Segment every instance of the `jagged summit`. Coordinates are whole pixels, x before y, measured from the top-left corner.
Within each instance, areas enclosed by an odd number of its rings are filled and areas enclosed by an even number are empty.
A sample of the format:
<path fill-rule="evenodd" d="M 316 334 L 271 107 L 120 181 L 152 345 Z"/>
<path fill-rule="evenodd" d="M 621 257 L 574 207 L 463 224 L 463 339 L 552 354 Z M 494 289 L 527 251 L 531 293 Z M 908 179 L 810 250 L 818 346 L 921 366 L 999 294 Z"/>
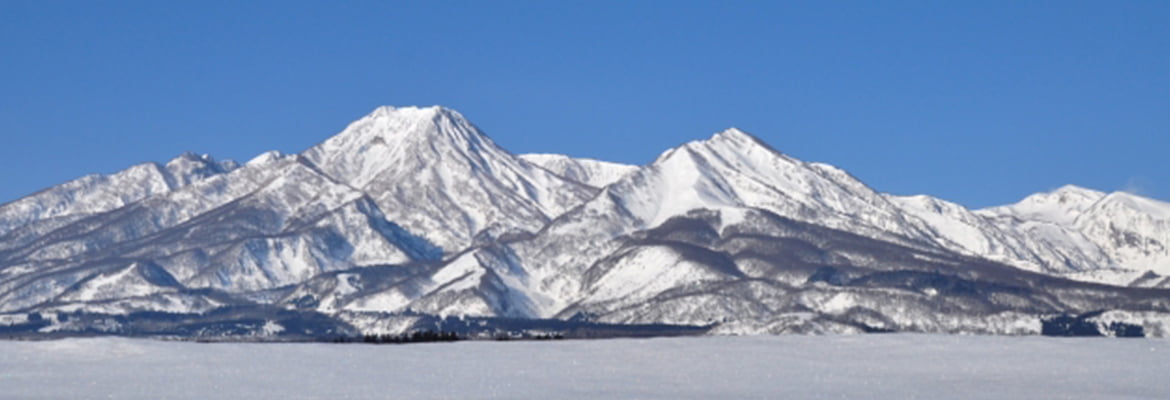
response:
<path fill-rule="evenodd" d="M 164 171 L 164 179 L 171 190 L 180 188 L 209 177 L 216 175 L 230 172 L 239 166 L 233 160 L 226 160 L 222 162 L 218 162 L 208 154 L 198 154 L 191 152 L 186 152 L 173 159 L 161 167 Z"/>
<path fill-rule="evenodd" d="M 716 133 L 706 139 L 690 141 L 665 151 L 658 156 L 653 163 L 659 163 L 677 154 L 717 152 L 737 152 L 758 154 L 771 153 L 785 157 L 781 153 L 749 133 L 733 127 Z"/>
<path fill-rule="evenodd" d="M 763 141 L 751 134 L 737 128 L 733 127 L 716 133 L 705 142 L 712 143 L 724 143 L 742 146 L 753 145 L 759 145 L 770 148 Z"/>
<path fill-rule="evenodd" d="M 210 160 L 211 156 L 208 154 L 198 154 L 194 152 L 188 151 L 182 153 L 171 160 L 173 162 L 179 160 L 187 160 L 191 161 L 204 160 Z"/>
<path fill-rule="evenodd" d="M 258 155 L 245 163 L 245 165 L 254 167 L 256 166 L 268 164 L 280 159 L 286 156 L 280 151 L 276 150 L 272 150 Z"/>
<path fill-rule="evenodd" d="M 216 166 L 228 170 L 232 169 L 238 164 L 233 160 L 227 159 L 220 161 L 216 160 L 212 155 L 205 153 L 197 153 L 189 151 L 180 154 L 165 163 L 165 165 L 177 165 L 187 163 L 194 163 L 212 166 Z"/>

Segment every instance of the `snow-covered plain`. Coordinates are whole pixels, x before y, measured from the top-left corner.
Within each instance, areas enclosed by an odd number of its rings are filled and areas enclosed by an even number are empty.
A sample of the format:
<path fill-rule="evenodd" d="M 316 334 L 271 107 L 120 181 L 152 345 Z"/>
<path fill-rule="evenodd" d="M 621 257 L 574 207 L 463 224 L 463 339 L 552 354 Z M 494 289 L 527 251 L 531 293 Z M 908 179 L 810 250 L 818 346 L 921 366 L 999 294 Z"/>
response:
<path fill-rule="evenodd" d="M 650 399 L 779 398 L 935 399 L 1074 398 L 1111 399 L 1170 398 L 1164 367 L 1170 364 L 1170 341 L 1145 340 L 892 334 L 888 335 L 715 337 L 526 342 L 465 342 L 403 345 L 327 344 L 208 344 L 116 338 L 78 339 L 32 342 L 0 341 L 0 399 L 197 399 L 220 398 L 277 399 L 544 398 L 567 399 L 632 398 Z"/>

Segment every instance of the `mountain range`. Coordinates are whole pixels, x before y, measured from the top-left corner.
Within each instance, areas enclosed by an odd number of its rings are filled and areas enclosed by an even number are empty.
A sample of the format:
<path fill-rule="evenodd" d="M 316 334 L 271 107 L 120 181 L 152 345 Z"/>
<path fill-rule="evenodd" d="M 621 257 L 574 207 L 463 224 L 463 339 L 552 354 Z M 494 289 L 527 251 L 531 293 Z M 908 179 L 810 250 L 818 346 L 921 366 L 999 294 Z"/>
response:
<path fill-rule="evenodd" d="M 103 333 L 208 337 L 303 337 L 397 333 L 436 327 L 482 334 L 574 328 L 579 332 L 828 333 L 901 331 L 955 333 L 1041 334 L 1068 320 L 1109 336 L 1138 330 L 1145 336 L 1170 336 L 1170 204 L 1124 192 L 1104 193 L 1071 185 L 1030 196 L 1015 204 L 976 210 L 930 196 L 897 196 L 877 191 L 838 167 L 796 159 L 735 128 L 670 149 L 648 165 L 636 166 L 550 154 L 515 155 L 500 147 L 458 112 L 442 107 L 380 107 L 321 143 L 298 154 L 265 153 L 243 164 L 186 153 L 164 164 L 144 163 L 110 175 L 88 175 L 0 206 L 0 333 L 35 336 Z"/>

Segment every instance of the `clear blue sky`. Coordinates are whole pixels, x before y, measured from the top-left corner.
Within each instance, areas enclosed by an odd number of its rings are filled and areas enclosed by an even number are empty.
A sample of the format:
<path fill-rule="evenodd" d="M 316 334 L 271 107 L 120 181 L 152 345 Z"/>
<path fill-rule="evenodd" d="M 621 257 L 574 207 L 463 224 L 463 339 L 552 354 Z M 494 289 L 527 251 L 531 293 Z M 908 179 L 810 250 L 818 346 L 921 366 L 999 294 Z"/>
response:
<path fill-rule="evenodd" d="M 123 2 L 2 0 L 0 8 L 0 203 L 91 172 L 109 173 L 143 161 L 164 161 L 187 150 L 242 161 L 266 150 L 300 151 L 330 136 L 378 105 L 444 105 L 457 109 L 512 152 L 552 152 L 631 163 L 646 163 L 669 147 L 733 126 L 749 131 L 789 155 L 843 167 L 879 190 L 900 194 L 927 193 L 974 207 L 1013 202 L 1027 194 L 1070 183 L 1108 191 L 1130 189 L 1155 198 L 1170 199 L 1170 1 L 825 2 L 495 2 L 159 1 Z"/>

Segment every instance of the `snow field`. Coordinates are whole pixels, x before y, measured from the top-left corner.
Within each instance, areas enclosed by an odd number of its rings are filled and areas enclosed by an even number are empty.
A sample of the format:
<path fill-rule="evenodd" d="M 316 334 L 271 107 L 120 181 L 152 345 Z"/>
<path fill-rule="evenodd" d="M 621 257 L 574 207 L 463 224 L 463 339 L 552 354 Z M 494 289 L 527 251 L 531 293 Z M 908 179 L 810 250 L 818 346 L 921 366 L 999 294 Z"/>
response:
<path fill-rule="evenodd" d="M 0 397 L 7 399 L 69 398 L 74 399 L 204 399 L 208 398 L 307 399 L 557 398 L 562 399 L 633 398 L 645 399 L 780 398 L 934 399 L 1075 398 L 1109 399 L 1170 397 L 1164 369 L 1170 360 L 1170 341 L 1025 337 L 895 335 L 710 337 L 531 342 L 461 342 L 446 344 L 382 345 L 347 344 L 206 344 L 117 338 L 77 339 L 35 342 L 0 341 Z"/>

